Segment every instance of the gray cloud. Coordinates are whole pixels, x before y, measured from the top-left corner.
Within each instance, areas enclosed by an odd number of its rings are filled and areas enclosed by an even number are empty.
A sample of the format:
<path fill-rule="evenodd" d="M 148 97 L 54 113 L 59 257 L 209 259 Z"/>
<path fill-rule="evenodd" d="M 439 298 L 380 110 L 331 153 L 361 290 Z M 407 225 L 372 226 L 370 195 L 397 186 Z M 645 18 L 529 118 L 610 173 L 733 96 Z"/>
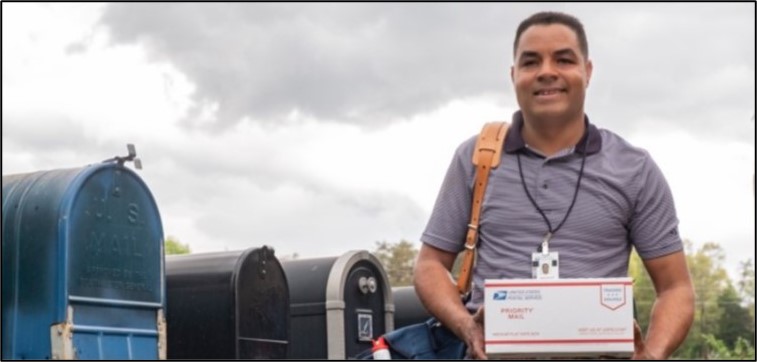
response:
<path fill-rule="evenodd" d="M 385 240 L 397 241 L 402 238 L 414 239 L 420 233 L 427 216 L 414 202 L 403 196 L 393 193 L 353 192 L 331 188 L 315 191 L 309 188 L 296 187 L 295 192 L 289 191 L 287 197 L 282 197 L 283 193 L 247 193 L 259 196 L 236 204 L 230 203 L 224 198 L 224 204 L 202 210 L 197 216 L 196 227 L 209 235 L 215 235 L 234 245 L 271 245 L 288 253 L 295 252 L 303 256 L 338 255 L 349 249 L 372 249 L 374 241 Z M 211 201 L 208 205 L 215 206 L 215 202 Z M 186 240 L 192 237 L 187 235 Z"/>
<path fill-rule="evenodd" d="M 84 125 L 62 113 L 43 112 L 34 114 L 3 113 L 3 149 L 13 149 L 15 153 L 29 155 L 32 163 L 39 169 L 45 169 L 84 166 L 80 164 L 61 164 L 61 160 L 72 159 L 89 159 L 89 163 L 96 163 L 117 155 L 122 156 L 126 154 L 125 144 L 117 146 L 110 142 L 101 142 L 92 132 L 87 132 Z"/>
<path fill-rule="evenodd" d="M 644 118 L 666 123 L 670 126 L 682 128 L 697 136 L 748 142 L 754 140 L 748 120 L 754 112 L 755 27 L 754 4 L 661 4 L 622 4 L 609 14 L 589 6 L 578 7 L 575 13 L 585 19 L 594 63 L 594 78 L 588 94 L 588 113 L 611 128 L 623 132 L 655 132 L 659 122 L 639 122 Z"/>
<path fill-rule="evenodd" d="M 595 72 L 589 95 L 587 111 L 597 123 L 625 134 L 650 127 L 641 119 L 655 119 L 705 135 L 747 141 L 748 118 L 754 113 L 754 4 L 376 4 L 123 4 L 109 4 L 101 19 L 115 44 L 143 43 L 154 61 L 170 61 L 197 85 L 187 123 L 200 116 L 202 109 L 216 107 L 216 129 L 222 129 L 247 117 L 255 121 L 273 123 L 282 121 L 293 110 L 324 120 L 376 126 L 438 108 L 454 99 L 495 93 L 508 105 L 514 105 L 509 76 L 514 30 L 521 19 L 538 10 L 553 9 L 576 14 L 586 25 Z"/>
<path fill-rule="evenodd" d="M 219 124 L 228 125 L 247 115 L 257 120 L 278 121 L 294 109 L 320 119 L 366 124 L 380 123 L 434 109 L 453 99 L 485 93 L 507 91 L 508 36 L 513 30 L 518 16 L 501 6 L 448 4 L 434 5 L 404 4 L 310 4 L 282 5 L 252 4 L 114 4 L 106 9 L 102 21 L 108 28 L 115 43 L 144 42 L 155 59 L 171 61 L 199 86 L 194 96 L 198 109 L 217 103 Z"/>
<path fill-rule="evenodd" d="M 402 238 L 415 240 L 429 215 L 416 202 L 398 192 L 349 189 L 342 188 L 303 173 L 295 167 L 283 167 L 275 162 L 268 162 L 260 155 L 224 158 L 212 152 L 200 157 L 193 151 L 182 153 L 162 145 L 153 145 L 149 166 L 141 173 L 145 180 L 154 180 L 149 185 L 165 215 L 186 215 L 194 229 L 213 238 L 212 248 L 218 250 L 227 247 L 233 249 L 256 246 L 271 245 L 283 254 L 299 253 L 302 257 L 336 255 L 350 249 L 372 249 L 374 241 L 383 240 L 397 241 Z M 167 233 L 174 235 L 182 241 L 198 245 L 198 236 L 166 229 Z M 212 246 L 206 244 L 198 247 L 207 250 Z"/>

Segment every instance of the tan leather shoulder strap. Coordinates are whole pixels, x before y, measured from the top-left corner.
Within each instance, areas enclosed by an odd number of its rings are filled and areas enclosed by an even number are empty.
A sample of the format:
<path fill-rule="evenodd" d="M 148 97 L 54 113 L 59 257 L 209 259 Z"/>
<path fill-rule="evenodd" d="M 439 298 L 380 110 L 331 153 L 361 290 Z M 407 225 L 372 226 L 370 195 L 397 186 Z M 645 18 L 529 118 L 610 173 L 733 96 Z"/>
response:
<path fill-rule="evenodd" d="M 479 161 L 483 153 L 491 153 L 492 155 L 491 168 L 495 168 L 499 165 L 505 136 L 509 125 L 505 122 L 489 122 L 484 125 L 477 140 L 472 159 L 474 165 L 479 166 Z"/>
<path fill-rule="evenodd" d="M 471 211 L 471 217 L 466 237 L 464 254 L 461 269 L 458 278 L 457 287 L 460 294 L 465 294 L 469 291 L 471 286 L 472 270 L 475 262 L 479 220 L 481 207 L 491 168 L 495 168 L 499 165 L 506 135 L 509 125 L 504 122 L 491 122 L 485 124 L 477 140 L 473 155 L 473 164 L 477 166 L 476 179 L 473 190 L 473 199 Z"/>

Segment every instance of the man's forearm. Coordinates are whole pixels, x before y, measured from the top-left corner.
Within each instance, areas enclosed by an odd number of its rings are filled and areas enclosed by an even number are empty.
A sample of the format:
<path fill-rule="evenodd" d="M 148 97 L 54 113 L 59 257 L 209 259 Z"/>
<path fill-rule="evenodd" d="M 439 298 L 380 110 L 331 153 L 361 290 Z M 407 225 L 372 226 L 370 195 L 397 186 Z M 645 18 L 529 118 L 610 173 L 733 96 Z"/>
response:
<path fill-rule="evenodd" d="M 645 343 L 647 351 L 653 357 L 660 359 L 666 359 L 676 350 L 686 337 L 693 321 L 694 309 L 694 294 L 692 288 L 685 286 L 672 289 L 658 295 L 652 308 L 649 326 Z"/>
<path fill-rule="evenodd" d="M 462 303 L 456 287 L 450 278 L 449 273 L 442 264 L 430 261 L 428 262 L 419 262 L 417 266 L 414 281 L 416 292 L 428 311 L 456 334 L 460 336 L 460 331 L 467 319 L 471 318 L 470 314 Z"/>

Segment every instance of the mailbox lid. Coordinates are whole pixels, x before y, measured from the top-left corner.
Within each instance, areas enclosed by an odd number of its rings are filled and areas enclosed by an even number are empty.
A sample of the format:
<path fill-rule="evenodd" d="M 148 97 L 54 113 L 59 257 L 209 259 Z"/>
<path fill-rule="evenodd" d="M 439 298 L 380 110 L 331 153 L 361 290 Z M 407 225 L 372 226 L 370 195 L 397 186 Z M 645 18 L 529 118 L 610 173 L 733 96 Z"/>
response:
<path fill-rule="evenodd" d="M 163 303 L 164 288 L 163 245 L 163 233 L 159 211 L 152 195 L 142 180 L 130 169 L 112 163 L 85 168 L 64 198 L 61 216 L 64 220 L 63 241 L 68 247 L 68 292 L 71 297 L 100 298 L 144 302 Z"/>
<path fill-rule="evenodd" d="M 169 358 L 220 359 L 272 358 L 277 359 L 286 358 L 289 335 L 289 294 L 286 276 L 272 249 L 266 246 L 244 250 L 172 256 L 167 257 L 168 322 Z"/>
<path fill-rule="evenodd" d="M 59 232 L 66 251 L 66 284 L 69 305 L 73 308 L 73 344 L 76 359 L 157 359 L 160 355 L 159 319 L 165 306 L 163 240 L 162 224 L 157 205 L 148 187 L 135 172 L 114 162 L 84 167 L 63 197 L 61 211 L 62 228 Z"/>
<path fill-rule="evenodd" d="M 240 258 L 235 271 L 236 288 L 237 354 L 236 358 L 243 359 L 280 359 L 287 358 L 287 352 L 289 341 L 290 315 L 290 303 L 289 290 L 286 276 L 281 265 L 274 255 L 274 250 L 268 247 L 246 250 Z"/>

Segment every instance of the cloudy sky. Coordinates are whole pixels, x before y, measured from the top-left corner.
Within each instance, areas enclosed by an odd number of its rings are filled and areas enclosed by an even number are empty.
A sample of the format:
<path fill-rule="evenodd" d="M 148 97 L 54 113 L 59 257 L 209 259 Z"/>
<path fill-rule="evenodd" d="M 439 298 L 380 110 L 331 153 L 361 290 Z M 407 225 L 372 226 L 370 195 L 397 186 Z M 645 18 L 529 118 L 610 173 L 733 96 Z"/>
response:
<path fill-rule="evenodd" d="M 731 273 L 738 261 L 754 256 L 755 231 L 752 180 L 754 170 L 755 4 L 391 4 L 2 4 L 2 174 L 86 165 L 126 152 L 126 143 L 134 143 L 145 168 L 139 172 L 159 203 L 165 233 L 189 244 L 195 253 L 272 245 L 280 256 L 297 253 L 302 257 L 338 255 L 352 249 L 373 249 L 376 241 L 419 240 L 455 146 L 477 132 L 485 121 L 509 119 L 517 106 L 509 77 L 514 32 L 520 20 L 538 10 L 561 10 L 577 15 L 586 26 L 594 69 L 586 110 L 593 122 L 650 151 L 670 183 L 679 213 L 681 234 L 697 244 L 712 240 L 724 246 Z"/>

